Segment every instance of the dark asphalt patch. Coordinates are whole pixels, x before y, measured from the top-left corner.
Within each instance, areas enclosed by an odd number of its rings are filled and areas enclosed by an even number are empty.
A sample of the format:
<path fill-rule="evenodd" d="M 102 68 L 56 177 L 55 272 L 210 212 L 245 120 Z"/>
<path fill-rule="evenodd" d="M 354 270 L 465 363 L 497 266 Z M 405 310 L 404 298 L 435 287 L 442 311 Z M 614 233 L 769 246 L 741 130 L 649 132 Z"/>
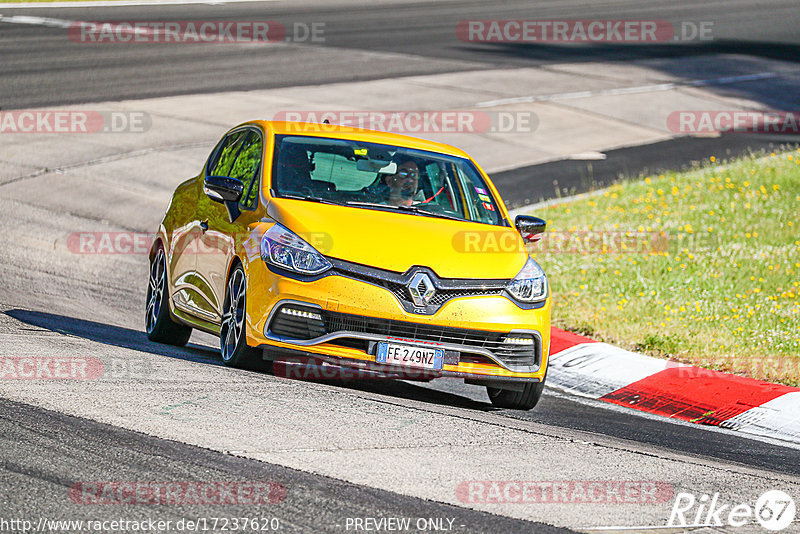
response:
<path fill-rule="evenodd" d="M 509 209 L 581 193 L 609 186 L 625 178 L 634 179 L 642 175 L 657 174 L 670 170 L 681 171 L 709 163 L 709 157 L 714 155 L 718 164 L 725 160 L 752 154 L 768 153 L 783 149 L 793 149 L 800 146 L 800 139 L 761 134 L 726 134 L 719 137 L 681 137 L 661 142 L 607 151 L 605 160 L 573 160 L 565 159 L 547 163 L 523 167 L 492 174 L 491 177 Z"/>

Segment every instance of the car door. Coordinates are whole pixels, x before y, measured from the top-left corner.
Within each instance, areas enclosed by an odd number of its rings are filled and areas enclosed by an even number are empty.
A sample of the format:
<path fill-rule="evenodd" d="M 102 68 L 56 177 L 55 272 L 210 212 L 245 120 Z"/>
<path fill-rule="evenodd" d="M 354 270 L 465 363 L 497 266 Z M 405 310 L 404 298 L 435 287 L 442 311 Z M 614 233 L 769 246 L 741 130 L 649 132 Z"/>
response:
<path fill-rule="evenodd" d="M 196 285 L 196 258 L 201 232 L 197 210 L 197 202 L 200 196 L 204 196 L 202 189 L 202 175 L 185 182 L 176 189 L 168 213 L 169 221 L 167 225 L 171 230 L 167 255 L 169 269 L 168 274 L 172 289 L 172 299 L 175 306 L 183 311 L 192 312 L 197 302 L 203 300 Z"/>
<path fill-rule="evenodd" d="M 206 228 L 204 221 L 206 217 L 202 212 L 204 203 L 208 198 L 204 190 L 203 183 L 205 176 L 231 166 L 244 136 L 243 132 L 234 132 L 223 137 L 211 153 L 201 174 L 193 180 L 181 186 L 178 192 L 183 199 L 179 205 L 181 209 L 189 211 L 180 217 L 182 222 L 175 227 L 172 240 L 172 259 L 174 287 L 173 300 L 176 307 L 206 321 L 217 322 L 217 314 L 213 305 L 206 296 L 211 293 L 207 279 L 197 273 L 197 260 L 199 255 L 205 253 L 202 248 L 202 238 Z"/>
<path fill-rule="evenodd" d="M 257 127 L 248 127 L 233 133 L 238 135 L 235 153 L 231 158 L 228 151 L 220 160 L 220 164 L 211 169 L 215 175 L 227 176 L 241 180 L 244 186 L 239 205 L 240 215 L 232 222 L 229 213 L 224 204 L 215 201 L 205 195 L 199 202 L 199 211 L 203 228 L 197 258 L 197 275 L 204 280 L 205 298 L 215 313 L 215 322 L 220 322 L 227 280 L 227 269 L 236 250 L 237 239 L 240 243 L 247 234 L 249 225 L 254 222 L 260 184 L 259 180 L 263 154 L 263 135 Z"/>

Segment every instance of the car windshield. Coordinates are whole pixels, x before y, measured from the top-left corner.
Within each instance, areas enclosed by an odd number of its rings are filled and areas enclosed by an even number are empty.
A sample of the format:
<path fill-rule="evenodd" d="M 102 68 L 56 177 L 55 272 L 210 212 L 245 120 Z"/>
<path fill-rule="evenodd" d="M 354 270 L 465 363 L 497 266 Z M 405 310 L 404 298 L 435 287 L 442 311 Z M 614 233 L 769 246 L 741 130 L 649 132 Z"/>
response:
<path fill-rule="evenodd" d="M 272 186 L 273 196 L 347 205 L 367 209 L 377 209 L 407 212 L 418 215 L 470 221 L 496 225 L 504 224 L 498 209 L 498 204 L 478 170 L 468 159 L 402 147 L 349 140 L 302 136 L 276 136 Z"/>

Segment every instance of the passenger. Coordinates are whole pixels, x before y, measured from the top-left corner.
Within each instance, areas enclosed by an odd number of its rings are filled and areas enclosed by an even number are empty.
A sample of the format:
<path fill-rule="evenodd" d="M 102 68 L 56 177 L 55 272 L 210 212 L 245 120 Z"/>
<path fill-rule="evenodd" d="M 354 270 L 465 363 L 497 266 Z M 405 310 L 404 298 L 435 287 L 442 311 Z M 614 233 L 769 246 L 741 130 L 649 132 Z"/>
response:
<path fill-rule="evenodd" d="M 310 163 L 306 150 L 300 145 L 290 143 L 286 143 L 281 145 L 279 152 L 278 165 L 278 190 L 284 192 L 291 192 L 305 194 L 310 193 L 312 186 Z"/>

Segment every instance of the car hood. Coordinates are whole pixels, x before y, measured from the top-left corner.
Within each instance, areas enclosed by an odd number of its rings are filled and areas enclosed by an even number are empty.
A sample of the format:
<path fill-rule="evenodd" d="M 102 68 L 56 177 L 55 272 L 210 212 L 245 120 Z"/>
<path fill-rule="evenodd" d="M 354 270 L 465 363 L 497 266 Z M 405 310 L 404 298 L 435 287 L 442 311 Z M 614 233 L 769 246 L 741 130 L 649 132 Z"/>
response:
<path fill-rule="evenodd" d="M 269 215 L 279 223 L 299 235 L 326 256 L 401 273 L 414 266 L 427 266 L 442 278 L 512 279 L 526 263 L 527 256 L 521 236 L 512 228 L 416 215 L 409 213 L 333 205 L 293 199 L 272 199 L 267 210 Z"/>

